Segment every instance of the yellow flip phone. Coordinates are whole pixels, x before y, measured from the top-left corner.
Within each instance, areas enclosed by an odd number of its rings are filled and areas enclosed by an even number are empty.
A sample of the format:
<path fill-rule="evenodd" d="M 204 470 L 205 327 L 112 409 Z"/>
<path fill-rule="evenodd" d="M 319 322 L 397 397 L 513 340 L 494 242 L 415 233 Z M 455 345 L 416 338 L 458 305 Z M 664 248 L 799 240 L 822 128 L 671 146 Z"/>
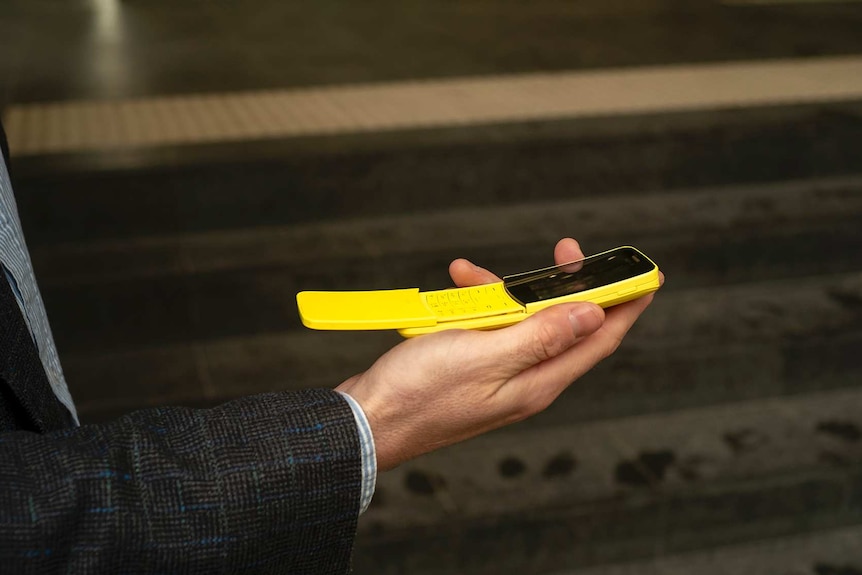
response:
<path fill-rule="evenodd" d="M 547 307 L 564 302 L 589 301 L 606 308 L 632 300 L 657 290 L 660 284 L 658 266 L 636 248 L 625 246 L 594 255 L 578 261 L 506 277 L 500 282 L 472 287 L 423 292 L 416 288 L 373 291 L 331 292 L 307 291 L 297 294 L 297 303 L 302 323 L 309 328 L 323 330 L 370 330 L 397 329 L 402 336 L 409 337 L 449 329 L 494 329 L 514 324 Z"/>

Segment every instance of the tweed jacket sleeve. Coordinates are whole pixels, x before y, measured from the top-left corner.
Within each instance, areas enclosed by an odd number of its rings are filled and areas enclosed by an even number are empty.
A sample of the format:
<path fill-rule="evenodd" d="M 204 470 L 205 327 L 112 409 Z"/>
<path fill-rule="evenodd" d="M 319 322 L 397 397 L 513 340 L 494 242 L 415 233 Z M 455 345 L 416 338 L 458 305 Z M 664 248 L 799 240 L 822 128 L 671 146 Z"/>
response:
<path fill-rule="evenodd" d="M 243 573 L 335 574 L 348 572 L 358 513 L 361 477 L 361 453 L 352 410 L 341 396 L 329 389 L 250 396 L 210 410 L 167 408 L 142 410 L 105 425 L 93 425 L 42 435 L 18 430 L 0 435 L 0 571 L 12 573 L 175 573 L 194 574 Z"/>

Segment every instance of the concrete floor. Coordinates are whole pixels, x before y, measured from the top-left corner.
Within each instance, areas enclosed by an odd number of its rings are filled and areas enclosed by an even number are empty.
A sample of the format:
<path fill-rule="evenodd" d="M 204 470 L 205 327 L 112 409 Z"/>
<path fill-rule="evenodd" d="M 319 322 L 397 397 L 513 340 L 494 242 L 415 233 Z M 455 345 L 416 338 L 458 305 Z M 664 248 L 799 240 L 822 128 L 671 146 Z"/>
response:
<path fill-rule="evenodd" d="M 862 95 L 802 99 L 791 89 L 768 101 L 473 122 L 379 129 L 282 134 L 264 138 L 158 143 L 145 148 L 36 149 L 13 158 L 16 192 L 65 370 L 84 421 L 101 421 L 140 407 L 172 403 L 207 406 L 252 392 L 338 384 L 399 340 L 391 333 L 319 333 L 300 328 L 292 298 L 299 289 L 447 286 L 446 263 L 464 255 L 505 273 L 546 264 L 555 239 L 576 235 L 590 252 L 632 242 L 655 258 L 669 278 L 653 307 L 618 353 L 571 388 L 547 412 L 518 426 L 428 456 L 381 476 L 375 501 L 361 522 L 355 557 L 356 573 L 475 574 L 773 573 L 854 574 L 862 570 L 858 539 L 862 515 L 862 364 L 858 353 L 862 340 Z M 325 85 L 340 92 L 358 84 L 449 78 L 462 82 L 498 75 L 553 71 L 568 75 L 681 64 L 768 62 L 862 55 L 862 4 L 850 2 L 764 5 L 650 0 L 563 2 L 263 2 L 254 6 L 208 2 L 12 0 L 0 15 L 2 108 L 36 110 L 40 103 L 112 105 L 119 98 L 149 104 L 166 95 L 240 95 Z"/>

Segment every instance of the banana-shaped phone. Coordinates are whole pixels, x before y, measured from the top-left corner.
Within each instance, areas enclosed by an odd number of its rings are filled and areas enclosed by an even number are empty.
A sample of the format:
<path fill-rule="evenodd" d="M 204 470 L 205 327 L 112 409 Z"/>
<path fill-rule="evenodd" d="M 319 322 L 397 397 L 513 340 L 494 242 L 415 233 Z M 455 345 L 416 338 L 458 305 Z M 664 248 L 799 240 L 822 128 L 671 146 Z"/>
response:
<path fill-rule="evenodd" d="M 636 248 L 626 246 L 591 256 L 579 261 L 506 277 L 500 282 L 472 287 L 423 292 L 417 288 L 374 291 L 332 292 L 310 291 L 300 292 L 296 298 L 302 323 L 309 328 L 325 330 L 366 330 L 397 329 L 404 336 L 409 337 L 449 329 L 492 329 L 514 324 L 547 307 L 563 302 L 588 301 L 607 307 L 635 299 L 658 289 L 660 284 L 658 266 Z"/>

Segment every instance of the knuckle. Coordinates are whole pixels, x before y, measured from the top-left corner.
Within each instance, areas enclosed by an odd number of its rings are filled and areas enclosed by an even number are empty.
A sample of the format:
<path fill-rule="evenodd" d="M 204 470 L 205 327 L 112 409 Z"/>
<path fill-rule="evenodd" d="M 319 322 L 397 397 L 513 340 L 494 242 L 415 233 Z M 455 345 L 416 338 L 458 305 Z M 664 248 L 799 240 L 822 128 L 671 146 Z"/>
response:
<path fill-rule="evenodd" d="M 543 411 L 549 407 L 553 401 L 553 397 L 547 394 L 543 394 L 536 397 L 533 401 L 530 407 L 531 409 L 531 415 L 535 415 Z"/>
<path fill-rule="evenodd" d="M 532 342 L 532 354 L 538 362 L 542 362 L 558 355 L 561 347 L 561 336 L 555 325 L 548 323 L 543 323 L 540 326 Z"/>
<path fill-rule="evenodd" d="M 623 337 L 620 335 L 613 333 L 609 333 L 605 340 L 605 344 L 603 353 L 603 357 L 606 358 L 610 356 L 615 353 L 622 343 Z"/>
<path fill-rule="evenodd" d="M 527 404 L 523 404 L 511 413 L 510 417 L 506 424 L 518 423 L 527 419 L 534 414 Z"/>
<path fill-rule="evenodd" d="M 531 398 L 521 403 L 513 413 L 512 422 L 519 422 L 527 419 L 543 411 L 548 405 L 542 400 L 538 398 Z"/>
<path fill-rule="evenodd" d="M 514 421 L 522 421 L 531 417 L 543 411 L 550 406 L 556 396 L 543 386 L 541 387 L 531 387 L 529 392 L 522 395 L 521 398 L 512 414 Z"/>

